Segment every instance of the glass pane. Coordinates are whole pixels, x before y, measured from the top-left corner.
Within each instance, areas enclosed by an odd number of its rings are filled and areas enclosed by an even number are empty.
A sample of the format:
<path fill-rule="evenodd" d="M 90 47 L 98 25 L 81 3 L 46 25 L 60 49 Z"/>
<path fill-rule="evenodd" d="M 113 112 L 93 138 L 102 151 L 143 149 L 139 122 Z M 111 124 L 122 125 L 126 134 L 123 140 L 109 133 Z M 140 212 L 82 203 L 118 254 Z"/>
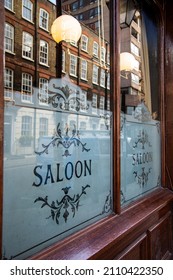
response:
<path fill-rule="evenodd" d="M 155 14 L 149 6 L 143 1 L 130 1 L 134 4 L 135 12 L 132 16 L 130 25 L 124 24 L 121 25 L 121 52 L 120 56 L 121 78 L 121 198 L 122 204 L 126 204 L 157 187 L 161 185 L 161 161 L 160 140 L 161 136 L 160 129 L 159 85 L 158 64 L 159 59 L 158 40 L 158 26 Z M 124 6 L 126 1 L 122 1 Z M 125 12 L 123 7 L 122 13 Z"/>
<path fill-rule="evenodd" d="M 14 3 L 14 11 L 13 15 L 6 9 L 6 14 L 10 13 L 10 23 L 14 28 L 14 54 L 5 53 L 5 77 L 4 155 L 4 181 L 3 214 L 3 259 L 24 259 L 52 244 L 112 213 L 112 139 L 110 101 L 110 65 L 109 24 L 107 20 L 109 13 L 105 1 L 93 1 L 92 5 L 87 1 L 62 1 L 62 13 L 66 15 L 69 13 L 77 19 L 82 18 L 81 26 L 85 41 L 81 46 L 81 39 L 77 42 L 72 41 L 68 42 L 64 41 L 56 47 L 56 43 L 52 37 L 39 23 L 40 9 L 44 8 L 49 32 L 54 21 L 57 17 L 56 11 L 61 12 L 60 1 L 32 1 L 33 7 L 29 5 L 30 1 L 20 1 L 30 13 L 30 19 L 35 17 L 34 12 L 38 17 L 38 26 L 32 24 L 21 17 L 22 9 Z M 22 40 L 22 34 L 28 34 Z M 37 33 L 37 39 L 32 35 Z M 35 28 L 35 32 L 30 32 Z"/>

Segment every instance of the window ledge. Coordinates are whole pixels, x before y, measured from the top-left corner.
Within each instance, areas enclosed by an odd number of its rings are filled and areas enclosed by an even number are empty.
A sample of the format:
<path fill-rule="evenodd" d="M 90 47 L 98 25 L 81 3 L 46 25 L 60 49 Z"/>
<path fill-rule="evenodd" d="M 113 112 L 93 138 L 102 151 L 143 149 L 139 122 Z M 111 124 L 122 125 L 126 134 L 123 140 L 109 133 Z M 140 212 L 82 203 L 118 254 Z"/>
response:
<path fill-rule="evenodd" d="M 147 231 L 148 228 L 152 226 L 154 222 L 157 222 L 159 214 L 165 212 L 162 210 L 173 202 L 173 192 L 167 189 L 159 188 L 154 191 L 143 198 L 125 208 L 120 215 L 112 215 L 89 227 L 57 243 L 30 258 L 30 259 L 63 260 L 75 260 L 98 259 L 114 259 L 117 254 L 121 252 L 124 248 L 123 246 L 127 246 L 130 241 Z"/>
<path fill-rule="evenodd" d="M 40 65 L 46 67 L 46 68 L 50 68 L 51 67 L 47 64 L 46 64 L 39 62 Z"/>
<path fill-rule="evenodd" d="M 34 62 L 34 60 L 33 59 L 28 57 L 22 56 L 22 58 L 32 62 Z"/>
<path fill-rule="evenodd" d="M 12 55 L 16 55 L 17 54 L 11 51 L 5 50 L 5 52 Z"/>

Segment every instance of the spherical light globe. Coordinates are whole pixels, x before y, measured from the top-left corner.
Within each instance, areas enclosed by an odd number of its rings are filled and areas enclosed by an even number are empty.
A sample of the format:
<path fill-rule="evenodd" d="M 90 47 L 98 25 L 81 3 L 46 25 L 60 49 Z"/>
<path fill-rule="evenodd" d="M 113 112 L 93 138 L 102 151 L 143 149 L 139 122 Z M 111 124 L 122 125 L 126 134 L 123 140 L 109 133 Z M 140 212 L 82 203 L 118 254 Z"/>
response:
<path fill-rule="evenodd" d="M 120 71 L 131 71 L 133 70 L 135 66 L 135 61 L 136 61 L 135 57 L 130 53 L 128 52 L 124 52 L 120 54 Z"/>
<path fill-rule="evenodd" d="M 80 23 L 72 16 L 70 15 L 60 15 L 53 23 L 51 29 L 51 33 L 54 40 L 58 43 L 62 41 L 77 43 L 77 42 L 81 36 L 82 31 Z"/>

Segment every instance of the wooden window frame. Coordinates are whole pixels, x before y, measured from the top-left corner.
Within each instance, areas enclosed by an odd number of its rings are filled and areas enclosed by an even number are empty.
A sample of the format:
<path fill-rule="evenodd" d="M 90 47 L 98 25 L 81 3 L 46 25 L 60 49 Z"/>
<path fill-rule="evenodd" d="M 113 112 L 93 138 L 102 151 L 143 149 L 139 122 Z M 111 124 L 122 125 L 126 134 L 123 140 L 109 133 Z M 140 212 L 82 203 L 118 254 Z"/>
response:
<path fill-rule="evenodd" d="M 39 52 L 39 64 L 41 65 L 48 66 L 49 54 L 49 46 L 48 42 L 42 39 L 40 39 Z"/>
<path fill-rule="evenodd" d="M 164 211 L 173 201 L 173 195 L 167 188 L 159 188 L 144 197 L 124 208 L 120 212 L 120 159 L 118 155 L 120 154 L 120 80 L 119 42 L 120 38 L 119 25 L 119 1 L 110 1 L 110 11 L 112 20 L 111 29 L 111 54 L 112 54 L 111 73 L 114 73 L 114 79 L 111 79 L 112 98 L 111 102 L 111 110 L 113 110 L 113 119 L 112 123 L 113 129 L 113 177 L 114 199 L 113 207 L 116 214 L 112 214 L 96 223 L 84 229 L 45 249 L 28 259 L 51 259 L 68 260 L 72 259 L 76 260 L 83 259 L 114 259 L 116 255 L 122 251 L 131 242 L 150 226 L 157 220 L 159 211 Z M 4 102 L 3 93 L 0 96 L 0 132 L 0 207 L 0 223 L 2 226 L 3 185 L 3 134 L 4 112 Z M 160 86 L 161 96 L 161 104 L 162 120 L 161 130 L 162 146 L 162 185 L 165 186 L 165 171 L 167 164 L 165 153 L 165 128 L 164 124 L 165 118 L 165 113 L 164 87 L 164 83 Z M 0 23 L 2 34 L 4 31 L 4 6 L 0 3 L 0 14 L 1 12 Z M 3 60 L 0 60 L 0 87 L 2 93 L 3 91 L 3 75 L 4 69 Z M 161 77 L 164 77 L 163 55 L 161 55 L 160 66 Z M 0 54 L 3 58 L 3 43 L 1 39 L 0 46 Z M 2 227 L 1 225 L 0 236 L 0 246 L 2 249 Z M 160 43 L 161 54 L 163 53 L 163 43 Z M 163 28 L 160 41 L 163 42 Z M 173 142 L 173 135 L 172 137 L 172 144 Z M 166 113 L 171 113 L 171 111 Z"/>
<path fill-rule="evenodd" d="M 39 27 L 42 29 L 46 31 L 48 31 L 49 25 L 49 14 L 45 9 L 41 8 L 40 7 L 39 18 Z M 46 20 L 46 27 L 43 26 L 42 19 Z M 47 16 L 48 17 L 44 17 L 43 14 L 44 12 Z"/>
<path fill-rule="evenodd" d="M 10 40 L 10 44 L 7 45 L 10 46 L 11 50 L 7 49 L 9 48 L 5 49 L 5 53 L 6 52 L 13 54 L 14 54 L 14 26 L 7 22 L 5 22 L 5 27 L 8 25 L 10 29 L 11 35 L 13 36 L 9 37 L 5 37 L 5 40 L 4 41 L 6 46 L 6 39 Z"/>
<path fill-rule="evenodd" d="M 12 8 L 10 9 L 9 7 L 5 6 L 5 0 L 4 1 L 4 7 L 10 11 L 13 12 L 14 10 L 14 0 L 11 0 L 11 2 Z"/>
<path fill-rule="evenodd" d="M 22 36 L 22 57 L 25 59 L 33 61 L 33 35 L 27 32 L 23 31 Z M 31 40 L 31 46 L 27 44 L 26 45 L 26 41 L 27 41 L 25 36 L 28 36 L 28 34 Z M 28 53 L 29 54 L 28 50 L 26 53 L 25 48 L 25 47 L 29 47 L 31 51 L 30 53 L 32 54 L 29 56 L 25 55 Z"/>
<path fill-rule="evenodd" d="M 30 10 L 31 18 L 28 18 L 24 16 L 24 10 L 27 8 L 24 4 L 24 0 L 22 0 L 22 18 L 30 22 L 33 22 L 33 2 L 30 0 L 29 1 L 31 5 L 31 9 L 28 8 L 29 12 Z"/>

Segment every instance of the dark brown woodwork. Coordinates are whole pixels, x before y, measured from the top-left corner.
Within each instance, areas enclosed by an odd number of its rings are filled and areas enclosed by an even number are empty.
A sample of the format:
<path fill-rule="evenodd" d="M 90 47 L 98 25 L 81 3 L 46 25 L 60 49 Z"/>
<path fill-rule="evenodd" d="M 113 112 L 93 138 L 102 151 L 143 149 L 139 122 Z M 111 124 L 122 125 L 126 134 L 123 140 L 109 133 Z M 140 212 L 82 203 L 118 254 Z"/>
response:
<path fill-rule="evenodd" d="M 124 210 L 121 215 L 117 216 L 116 215 L 108 218 L 96 224 L 85 229 L 78 233 L 63 240 L 56 245 L 52 246 L 31 258 L 32 259 L 57 259 L 61 260 L 100 259 L 116 259 L 124 256 L 127 259 L 132 257 L 137 259 L 139 256 L 149 259 L 150 255 L 146 256 L 146 252 L 152 251 L 146 248 L 145 237 L 150 230 L 152 233 L 151 228 L 161 222 L 164 215 L 165 218 L 165 213 L 172 214 L 173 193 L 169 190 L 160 188 L 154 192 L 139 201 L 130 207 Z M 168 228 L 166 235 L 170 234 L 172 237 L 173 228 Z M 169 251 L 172 255 L 172 247 L 166 245 L 166 251 Z M 154 260 L 157 256 L 153 254 L 152 257 Z M 143 238 L 140 242 L 141 235 Z M 137 247 L 141 245 L 141 249 Z M 151 242 L 151 236 L 150 238 L 150 244 Z M 129 251 L 131 246 L 131 252 Z"/>
<path fill-rule="evenodd" d="M 120 82 L 119 59 L 119 39 L 120 34 L 119 29 L 119 1 L 110 1 L 111 5 L 110 12 L 113 19 L 113 25 L 111 22 L 111 43 L 112 47 L 111 51 L 112 57 L 111 71 L 113 74 L 111 81 L 112 97 L 111 104 L 114 114 L 112 119 L 114 143 L 113 147 L 113 171 L 114 175 L 113 179 L 114 191 L 114 211 L 118 214 L 113 214 L 97 223 L 88 227 L 53 245 L 30 258 L 31 259 L 55 259 L 59 260 L 102 259 L 128 259 L 132 260 L 137 259 L 169 259 L 173 258 L 173 206 L 173 192 L 167 189 L 160 188 L 154 191 L 132 204 L 121 210 L 120 203 L 120 134 Z M 161 105 L 162 131 L 162 185 L 173 190 L 173 162 L 172 158 L 173 152 L 173 58 L 173 29 L 172 20 L 173 0 L 165 0 L 165 14 L 163 14 L 164 1 L 152 1 L 157 3 L 161 12 L 160 24 L 161 28 L 160 48 L 161 52 L 160 63 L 160 79 L 161 83 L 160 87 L 161 97 L 160 101 Z M 0 99 L 0 189 L 0 248 L 2 248 L 2 205 L 3 173 L 3 116 L 4 112 L 3 95 L 3 40 L 0 41 L 0 86 L 1 90 Z M 4 10 L 3 1 L 0 1 L 0 18 L 1 36 L 3 39 L 4 21 Z"/>
<path fill-rule="evenodd" d="M 165 93 L 166 97 L 165 100 L 165 126 L 166 132 L 165 136 L 166 146 L 165 144 L 166 150 L 166 157 L 165 166 L 167 174 L 166 181 L 166 185 L 170 187 L 173 191 L 173 162 L 172 158 L 173 150 L 173 74 L 172 76 L 173 70 L 173 62 L 172 58 L 173 54 L 172 52 L 173 48 L 173 32 L 172 17 L 173 3 L 171 0 L 167 0 L 166 2 L 165 0 Z"/>
<path fill-rule="evenodd" d="M 4 100 L 3 95 L 4 90 L 3 85 L 3 73 L 4 65 L 3 63 L 4 59 L 3 44 L 4 28 L 4 8 L 2 4 L 0 4 L 0 28 L 1 32 L 0 49 L 0 250 L 2 247 L 2 221 L 3 195 L 3 128 L 4 120 L 3 122 L 4 116 Z M 0 260 L 2 256 L 1 255 L 2 249 L 0 252 Z"/>
<path fill-rule="evenodd" d="M 110 81 L 112 94 L 111 95 L 111 109 L 113 113 L 112 120 L 112 126 L 114 143 L 113 148 L 113 208 L 115 212 L 119 214 L 121 206 L 120 205 L 120 158 L 116 155 L 120 155 L 120 111 L 121 105 L 120 107 L 121 102 L 120 95 L 120 43 L 119 45 L 120 39 L 120 33 L 119 18 L 120 12 L 119 1 L 110 1 L 109 7 L 110 7 L 110 37 L 111 69 L 111 77 Z"/>
<path fill-rule="evenodd" d="M 159 260 L 164 259 L 170 259 L 172 255 L 172 251 L 173 249 L 172 244 L 173 238 L 172 231 L 173 227 L 172 220 L 172 213 L 168 212 L 165 216 L 161 218 L 158 222 L 150 228 L 148 232 L 149 240 L 149 245 L 150 253 L 149 251 L 150 259 L 155 259 Z"/>
<path fill-rule="evenodd" d="M 137 239 L 129 246 L 122 252 L 118 255 L 117 255 L 115 259 L 124 260 L 147 260 L 148 255 L 147 254 L 147 236 L 148 235 L 144 234 Z"/>

